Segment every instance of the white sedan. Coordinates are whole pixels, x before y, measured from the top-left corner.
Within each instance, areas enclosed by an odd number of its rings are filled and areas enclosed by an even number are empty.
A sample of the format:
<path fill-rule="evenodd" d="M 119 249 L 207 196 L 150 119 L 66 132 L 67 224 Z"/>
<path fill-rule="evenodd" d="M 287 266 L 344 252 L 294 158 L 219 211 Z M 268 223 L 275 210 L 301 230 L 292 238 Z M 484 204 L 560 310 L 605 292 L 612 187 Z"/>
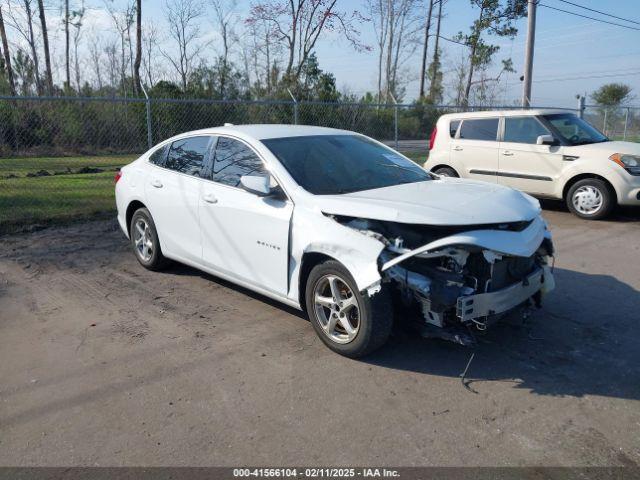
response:
<path fill-rule="evenodd" d="M 440 177 L 427 172 L 391 148 L 360 134 L 328 128 L 284 125 L 249 125 L 220 127 L 185 133 L 164 141 L 116 174 L 116 197 L 119 225 L 130 240 L 139 263 L 154 271 L 166 266 L 169 259 L 187 264 L 305 311 L 321 340 L 335 352 L 356 358 L 385 344 L 393 324 L 394 304 L 402 303 L 424 336 L 443 338 L 470 345 L 475 333 L 508 314 L 540 304 L 542 295 L 554 287 L 550 264 L 554 248 L 537 200 L 507 187 L 477 181 Z"/>

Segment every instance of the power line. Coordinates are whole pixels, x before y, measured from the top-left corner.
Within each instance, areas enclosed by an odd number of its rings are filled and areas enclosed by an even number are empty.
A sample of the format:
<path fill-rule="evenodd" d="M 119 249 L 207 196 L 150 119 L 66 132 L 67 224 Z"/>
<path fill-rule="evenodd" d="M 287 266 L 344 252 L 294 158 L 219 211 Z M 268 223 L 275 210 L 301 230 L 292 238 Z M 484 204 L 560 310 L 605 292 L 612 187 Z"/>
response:
<path fill-rule="evenodd" d="M 564 3 L 596 13 L 614 18 L 627 22 L 628 22 L 640 25 L 640 22 L 633 20 L 631 20 L 604 12 L 594 9 L 565 0 L 557 0 Z"/>
<path fill-rule="evenodd" d="M 538 3 L 538 6 L 547 8 L 565 13 L 572 15 L 577 16 L 612 25 L 629 29 L 637 31 L 640 31 L 640 28 L 630 26 L 608 21 L 585 15 L 574 12 L 569 11 L 547 5 L 546 4 Z"/>
<path fill-rule="evenodd" d="M 633 76 L 640 74 L 640 69 L 634 72 L 613 74 L 599 75 L 584 76 L 566 77 L 561 77 L 548 79 L 534 80 L 534 82 L 539 83 L 553 82 L 560 81 L 576 80 L 591 79 L 608 78 L 612 77 Z"/>

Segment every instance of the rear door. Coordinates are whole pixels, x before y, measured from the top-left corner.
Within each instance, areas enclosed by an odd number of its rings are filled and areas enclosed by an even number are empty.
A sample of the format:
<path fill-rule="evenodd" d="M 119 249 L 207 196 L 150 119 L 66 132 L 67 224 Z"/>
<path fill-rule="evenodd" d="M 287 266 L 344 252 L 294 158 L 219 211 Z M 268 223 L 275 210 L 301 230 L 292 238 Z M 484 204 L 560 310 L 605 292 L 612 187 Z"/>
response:
<path fill-rule="evenodd" d="M 490 182 L 497 182 L 498 160 L 498 151 L 499 147 L 498 136 L 499 116 L 483 118 L 467 118 L 463 119 L 451 144 L 451 152 L 452 164 L 462 168 L 461 177 L 473 178 Z"/>
<path fill-rule="evenodd" d="M 541 135 L 551 135 L 550 131 L 534 116 L 505 116 L 499 158 L 499 183 L 530 193 L 544 195 L 550 195 L 554 193 L 554 184 L 563 166 L 562 146 L 537 145 L 537 138 Z"/>
<path fill-rule="evenodd" d="M 288 291 L 289 226 L 293 208 L 293 203 L 284 196 L 262 197 L 244 190 L 240 184 L 240 176 L 247 175 L 268 174 L 267 170 L 261 158 L 249 145 L 238 139 L 220 136 L 217 142 L 211 171 L 201 193 L 200 204 L 200 218 L 204 264 L 232 277 L 285 296 Z"/>
<path fill-rule="evenodd" d="M 174 141 L 168 148 L 167 156 L 162 165 L 156 165 L 147 177 L 145 189 L 148 206 L 157 229 L 163 251 L 173 257 L 199 263 L 202 259 L 202 249 L 199 222 L 199 211 L 200 191 L 204 180 L 201 177 L 210 151 L 209 146 L 214 137 L 208 136 L 193 136 Z"/>

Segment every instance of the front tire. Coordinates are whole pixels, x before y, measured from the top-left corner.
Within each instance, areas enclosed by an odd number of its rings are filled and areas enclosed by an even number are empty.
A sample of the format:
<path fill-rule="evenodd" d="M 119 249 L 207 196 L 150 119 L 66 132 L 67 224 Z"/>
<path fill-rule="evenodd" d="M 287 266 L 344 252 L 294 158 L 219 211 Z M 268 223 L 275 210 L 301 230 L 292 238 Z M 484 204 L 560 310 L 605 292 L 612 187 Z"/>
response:
<path fill-rule="evenodd" d="M 315 266 L 311 271 L 307 282 L 305 296 L 307 312 L 314 329 L 322 341 L 333 351 L 351 358 L 364 356 L 382 346 L 388 339 L 393 323 L 393 311 L 389 292 L 384 288 L 372 296 L 362 295 L 358 290 L 355 282 L 349 272 L 339 262 L 331 260 Z"/>
<path fill-rule="evenodd" d="M 432 172 L 440 176 L 457 178 L 460 176 L 458 174 L 453 168 L 449 167 L 440 167 L 436 169 Z"/>
<path fill-rule="evenodd" d="M 607 217 L 611 212 L 615 205 L 615 197 L 610 188 L 604 181 L 594 178 L 587 178 L 574 183 L 570 188 L 567 194 L 566 201 L 567 206 L 572 213 L 579 217 L 584 219 L 597 220 Z"/>
<path fill-rule="evenodd" d="M 155 271 L 161 270 L 167 266 L 169 262 L 163 255 L 161 249 L 156 228 L 150 213 L 147 208 L 140 208 L 134 212 L 131 220 L 130 229 L 130 241 L 137 259 L 141 265 L 150 270 Z"/>

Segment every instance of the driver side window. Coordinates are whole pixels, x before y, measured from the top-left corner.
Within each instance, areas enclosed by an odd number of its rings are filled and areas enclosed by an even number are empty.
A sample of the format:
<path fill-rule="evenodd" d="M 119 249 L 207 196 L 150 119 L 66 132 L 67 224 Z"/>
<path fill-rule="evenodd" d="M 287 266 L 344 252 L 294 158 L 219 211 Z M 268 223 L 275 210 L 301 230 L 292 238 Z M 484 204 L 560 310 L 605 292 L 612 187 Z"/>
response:
<path fill-rule="evenodd" d="M 219 137 L 215 150 L 215 155 L 213 165 L 212 180 L 225 185 L 236 187 L 240 186 L 240 177 L 247 175 L 259 175 L 267 172 L 262 161 L 253 150 L 243 143 L 235 139 L 224 137 Z"/>

